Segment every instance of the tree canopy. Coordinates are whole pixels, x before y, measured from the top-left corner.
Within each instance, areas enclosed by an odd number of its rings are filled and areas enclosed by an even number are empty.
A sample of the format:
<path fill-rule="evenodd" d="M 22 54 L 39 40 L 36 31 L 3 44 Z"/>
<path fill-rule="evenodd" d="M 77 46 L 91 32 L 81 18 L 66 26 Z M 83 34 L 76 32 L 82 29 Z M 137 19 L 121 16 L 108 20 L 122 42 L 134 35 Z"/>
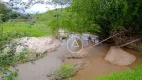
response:
<path fill-rule="evenodd" d="M 87 18 L 87 22 L 85 23 L 86 25 L 88 21 L 91 22 L 89 25 L 93 24 L 98 24 L 100 27 L 100 31 L 101 29 L 102 34 L 106 34 L 106 36 L 108 36 L 112 30 L 116 29 L 119 30 L 124 29 L 124 28 L 128 30 L 128 29 L 132 29 L 132 32 L 130 32 L 134 35 L 142 37 L 142 27 L 141 29 L 142 23 L 142 1 L 140 0 L 73 0 L 71 6 L 73 11 L 74 11 L 78 14 Z M 88 27 L 89 28 L 91 26 L 88 26 Z"/>

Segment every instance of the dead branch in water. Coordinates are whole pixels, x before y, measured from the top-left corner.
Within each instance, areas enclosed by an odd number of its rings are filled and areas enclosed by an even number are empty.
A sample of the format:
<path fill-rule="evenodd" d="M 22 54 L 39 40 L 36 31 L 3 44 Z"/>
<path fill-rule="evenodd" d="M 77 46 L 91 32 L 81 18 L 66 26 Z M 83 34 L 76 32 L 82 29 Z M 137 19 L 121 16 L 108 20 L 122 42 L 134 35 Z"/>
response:
<path fill-rule="evenodd" d="M 101 41 L 97 44 L 96 44 L 92 46 L 96 46 L 112 38 L 120 34 L 125 32 L 126 31 L 122 31 L 118 33 L 107 38 Z"/>
<path fill-rule="evenodd" d="M 141 38 L 137 38 L 139 39 L 136 39 L 132 41 L 119 46 L 119 47 L 123 47 L 133 43 L 138 41 L 142 39 Z"/>
<path fill-rule="evenodd" d="M 92 46 L 96 46 L 112 38 L 113 40 L 115 37 L 116 40 L 115 41 L 121 42 L 121 43 L 126 41 L 127 39 L 127 38 L 124 32 L 128 32 L 128 30 L 124 30 L 118 33 L 117 31 L 114 31 L 113 35 L 101 41 L 97 44 L 96 44 Z M 123 47 L 138 41 L 142 39 L 141 38 L 137 38 L 137 39 L 131 41 L 118 46 L 119 47 Z M 118 36 L 118 37 L 117 38 L 117 36 Z M 123 40 L 123 38 L 124 38 L 124 39 Z"/>
<path fill-rule="evenodd" d="M 126 41 L 130 38 L 126 36 L 130 36 L 128 32 L 130 32 L 128 31 L 126 32 L 125 32 L 119 35 L 112 38 L 116 45 L 120 45 L 126 43 Z M 117 34 L 119 31 L 115 29 L 111 32 L 111 35 Z M 126 31 L 127 30 L 123 29 L 124 30 Z"/>

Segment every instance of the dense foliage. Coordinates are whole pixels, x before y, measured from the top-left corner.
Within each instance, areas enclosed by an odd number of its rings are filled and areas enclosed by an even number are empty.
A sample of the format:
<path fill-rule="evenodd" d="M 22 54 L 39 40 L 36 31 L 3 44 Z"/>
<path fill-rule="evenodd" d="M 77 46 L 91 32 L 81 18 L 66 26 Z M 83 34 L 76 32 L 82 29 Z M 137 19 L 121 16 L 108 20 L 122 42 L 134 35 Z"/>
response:
<path fill-rule="evenodd" d="M 69 7 L 63 10 L 64 11 L 58 10 L 57 12 L 58 16 L 54 17 L 53 18 L 53 19 L 48 21 L 49 24 L 55 28 L 54 30 L 60 27 L 63 28 L 76 32 L 81 32 L 79 33 L 88 32 L 94 34 L 94 33 L 98 33 L 98 34 L 102 39 L 106 38 L 112 34 L 117 34 L 112 32 L 115 32 L 113 31 L 120 32 L 123 30 L 129 30 L 127 31 L 129 32 L 125 33 L 126 37 L 134 37 L 132 36 L 138 37 L 142 37 L 142 27 L 141 29 L 142 23 L 142 1 L 140 0 L 101 0 L 72 0 L 71 7 Z"/>
<path fill-rule="evenodd" d="M 84 0 L 73 0 L 72 3 L 72 10 L 76 12 L 78 14 L 87 18 L 87 22 L 85 24 L 91 25 L 94 24 L 98 24 L 100 27 L 101 32 L 100 34 L 106 37 L 109 36 L 112 31 L 112 30 L 116 29 L 117 30 L 121 30 L 125 28 L 126 30 L 130 29 L 133 31 L 129 34 L 133 34 L 133 35 L 142 37 L 142 27 L 141 29 L 142 23 L 141 24 L 142 18 L 142 1 L 140 0 Z M 87 27 L 90 28 L 90 26 Z"/>
<path fill-rule="evenodd" d="M 20 16 L 20 14 L 16 12 L 14 12 L 10 9 L 6 7 L 3 3 L 0 3 L 0 13 L 1 21 L 5 22 L 10 19 L 14 19 Z"/>

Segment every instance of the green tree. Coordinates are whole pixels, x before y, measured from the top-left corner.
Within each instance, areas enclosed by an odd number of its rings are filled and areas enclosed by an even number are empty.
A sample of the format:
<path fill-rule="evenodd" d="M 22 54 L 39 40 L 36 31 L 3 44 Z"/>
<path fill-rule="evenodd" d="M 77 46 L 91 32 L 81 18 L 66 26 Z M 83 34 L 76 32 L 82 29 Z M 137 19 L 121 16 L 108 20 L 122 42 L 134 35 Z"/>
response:
<path fill-rule="evenodd" d="M 9 14 L 11 13 L 8 13 L 12 11 L 6 7 L 3 3 L 0 3 L 0 9 L 1 19 L 4 23 L 6 21 L 10 18 Z"/>
<path fill-rule="evenodd" d="M 71 3 L 72 11 L 77 13 L 79 15 L 86 18 L 81 18 L 84 19 L 85 23 L 83 22 L 84 25 L 89 25 L 86 27 L 91 28 L 90 26 L 93 24 L 98 24 L 100 27 L 100 31 L 99 33 L 102 38 L 105 38 L 109 36 L 113 30 L 122 31 L 120 30 L 124 29 L 124 28 L 128 30 L 130 29 L 133 30 L 128 33 L 135 36 L 137 36 L 142 37 L 142 27 L 141 29 L 142 23 L 141 23 L 142 21 L 142 1 L 140 0 L 72 0 L 72 5 Z M 95 33 L 96 32 L 92 30 L 92 32 L 93 32 Z M 84 27 L 83 25 L 82 27 Z"/>
<path fill-rule="evenodd" d="M 6 12 L 7 10 L 6 6 L 4 4 L 0 3 L 0 14 L 2 14 Z"/>
<path fill-rule="evenodd" d="M 20 15 L 20 13 L 14 12 L 9 8 L 5 7 L 7 6 L 2 3 L 0 3 L 0 12 L 1 16 L 0 14 L 1 18 L 1 21 L 5 22 L 9 20 L 10 19 L 15 19 L 19 17 Z"/>
<path fill-rule="evenodd" d="M 11 12 L 10 17 L 11 19 L 15 19 L 19 17 L 20 17 L 20 13 L 15 12 Z"/>

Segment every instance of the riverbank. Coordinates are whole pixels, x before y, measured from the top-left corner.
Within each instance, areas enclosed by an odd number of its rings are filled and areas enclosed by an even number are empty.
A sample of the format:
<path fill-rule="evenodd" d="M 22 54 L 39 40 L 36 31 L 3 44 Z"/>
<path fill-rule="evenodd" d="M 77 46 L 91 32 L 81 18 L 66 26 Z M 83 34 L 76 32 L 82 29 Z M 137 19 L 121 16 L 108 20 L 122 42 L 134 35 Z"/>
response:
<path fill-rule="evenodd" d="M 25 68 L 23 68 L 22 70 L 18 69 L 17 66 L 22 65 L 22 64 L 24 65 L 24 64 L 28 64 L 29 63 L 30 64 L 31 63 L 31 64 L 35 64 L 34 61 L 36 62 L 37 61 L 38 62 L 39 61 L 40 63 L 41 63 L 41 65 L 38 66 L 36 66 L 37 68 L 36 69 L 37 69 L 41 67 L 41 68 L 46 65 L 44 65 L 45 63 L 43 63 L 43 66 L 41 66 L 42 65 L 42 62 L 40 62 L 41 59 L 43 59 L 45 62 L 46 60 L 44 58 L 46 58 L 46 56 L 48 55 L 49 52 L 52 52 L 55 51 L 60 46 L 61 42 L 59 40 L 56 39 L 51 37 L 23 37 L 23 38 L 17 38 L 17 39 L 14 39 L 11 41 L 11 44 L 7 44 L 7 45 L 10 45 L 4 49 L 5 53 L 8 53 L 9 49 L 12 49 L 12 51 L 14 51 L 14 54 L 13 55 L 7 55 L 6 54 L 2 56 L 0 56 L 2 61 L 0 62 L 3 63 L 2 66 L 4 66 L 4 67 L 0 67 L 0 69 L 5 69 L 1 72 L 2 74 L 0 74 L 1 76 L 0 76 L 0 79 L 2 79 L 5 78 L 5 76 L 10 76 L 10 74 L 11 72 L 16 72 L 16 73 L 19 73 L 19 75 L 21 75 L 21 71 L 24 69 L 25 72 L 29 68 L 32 70 L 32 68 L 29 67 L 29 65 L 26 65 Z M 56 58 L 54 59 L 54 57 L 52 58 L 51 56 L 48 57 L 49 60 L 46 61 L 54 61 L 57 62 L 57 63 L 61 61 L 57 59 Z M 15 46 L 10 47 L 13 44 L 16 44 Z M 26 72 L 27 75 L 28 71 Z M 55 65 L 57 64 L 55 63 Z M 32 65 L 30 65 L 32 67 Z M 33 73 L 34 75 L 36 75 Z M 18 79 L 21 80 L 21 79 Z M 5 59 L 7 59 L 5 60 Z M 9 68 L 9 67 L 11 67 Z M 13 80 L 13 78 L 12 79 Z M 50 63 L 50 62 L 49 63 Z M 51 63 L 52 64 L 52 63 Z M 40 67 L 39 66 L 40 66 Z M 48 69 L 48 68 L 47 68 Z M 36 71 L 36 70 L 35 70 Z M 5 80 L 5 79 L 4 79 Z M 25 80 L 25 79 L 24 79 Z M 29 80 L 30 80 L 30 79 Z"/>
<path fill-rule="evenodd" d="M 62 61 L 61 57 L 62 57 L 68 53 L 70 52 L 66 49 L 66 44 L 63 43 L 65 42 L 61 43 L 60 47 L 55 50 L 55 51 L 48 53 L 48 55 L 43 58 L 40 59 L 35 61 L 32 63 L 30 62 L 22 64 L 17 65 L 17 67 L 16 67 L 19 71 L 19 80 L 49 80 L 51 79 L 47 77 L 47 75 L 52 73 L 52 72 L 60 67 L 60 64 L 61 66 L 63 62 Z"/>
<path fill-rule="evenodd" d="M 137 59 L 136 60 L 134 63 L 128 66 L 122 66 L 114 65 L 104 60 L 104 58 L 106 55 L 110 47 L 109 45 L 103 44 L 99 45 L 95 47 L 91 47 L 90 49 L 90 46 L 86 47 L 84 47 L 82 51 L 86 50 L 85 51 L 85 57 L 83 52 L 83 57 L 80 57 L 81 53 L 80 53 L 78 57 L 78 54 L 74 55 L 68 51 L 67 46 L 66 48 L 67 40 L 63 40 L 58 48 L 54 49 L 52 52 L 48 52 L 48 55 L 44 56 L 44 57 L 39 59 L 35 61 L 25 63 L 21 64 L 19 64 L 16 66 L 15 67 L 18 71 L 19 74 L 18 79 L 21 80 L 52 80 L 50 79 L 52 78 L 47 75 L 53 74 L 55 70 L 57 70 L 60 66 L 64 64 L 68 64 L 79 65 L 79 69 L 78 73 L 74 76 L 73 75 L 72 80 L 91 80 L 98 77 L 103 76 L 116 72 L 121 72 L 130 69 L 135 69 L 135 68 L 138 64 L 142 62 L 142 58 L 140 56 L 139 52 L 129 49 L 124 48 L 123 50 L 124 50 L 136 56 Z"/>

